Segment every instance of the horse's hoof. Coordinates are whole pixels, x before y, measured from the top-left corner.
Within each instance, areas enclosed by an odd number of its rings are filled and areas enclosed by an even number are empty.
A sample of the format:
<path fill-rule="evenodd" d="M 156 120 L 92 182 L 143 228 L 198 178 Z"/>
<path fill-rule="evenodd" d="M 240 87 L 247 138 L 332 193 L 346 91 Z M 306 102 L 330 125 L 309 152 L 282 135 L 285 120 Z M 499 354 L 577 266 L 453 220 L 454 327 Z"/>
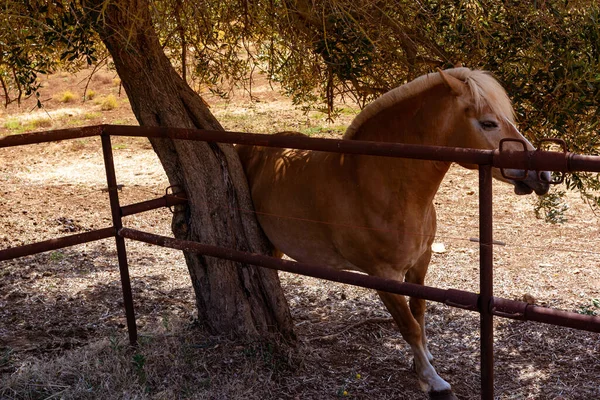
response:
<path fill-rule="evenodd" d="M 429 400 L 458 400 L 458 399 L 451 390 L 445 390 L 441 391 L 431 391 L 428 393 L 429 397 Z"/>

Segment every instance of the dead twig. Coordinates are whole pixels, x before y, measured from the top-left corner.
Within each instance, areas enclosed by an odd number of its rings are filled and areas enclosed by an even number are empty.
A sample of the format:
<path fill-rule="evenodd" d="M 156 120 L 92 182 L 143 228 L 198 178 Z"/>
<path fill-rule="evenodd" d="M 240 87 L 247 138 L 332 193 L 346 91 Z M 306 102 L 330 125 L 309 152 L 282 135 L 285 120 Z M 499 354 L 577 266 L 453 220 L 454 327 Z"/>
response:
<path fill-rule="evenodd" d="M 7 86 L 2 76 L 0 76 L 0 82 L 2 86 L 4 92 L 5 98 L 5 108 L 7 108 L 11 101 L 9 95 Z"/>
<path fill-rule="evenodd" d="M 357 322 L 336 333 L 327 335 L 310 338 L 307 342 L 312 342 L 318 340 L 330 340 L 347 332 L 348 331 L 367 324 L 374 324 L 387 323 L 394 322 L 393 318 L 389 317 L 387 318 L 372 318 Z"/>

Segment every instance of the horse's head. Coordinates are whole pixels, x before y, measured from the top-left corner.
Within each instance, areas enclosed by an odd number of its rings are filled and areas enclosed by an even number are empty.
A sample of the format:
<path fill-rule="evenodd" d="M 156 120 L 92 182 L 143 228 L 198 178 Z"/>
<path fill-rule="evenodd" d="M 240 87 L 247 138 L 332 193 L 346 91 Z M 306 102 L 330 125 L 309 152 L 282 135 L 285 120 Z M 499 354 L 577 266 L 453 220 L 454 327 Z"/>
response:
<path fill-rule="evenodd" d="M 534 146 L 519 132 L 514 123 L 514 114 L 511 103 L 505 91 L 495 79 L 490 75 L 481 71 L 470 71 L 464 81 L 456 77 L 449 71 L 444 72 L 440 70 L 439 73 L 450 94 L 453 109 L 451 121 L 454 127 L 452 136 L 449 140 L 449 145 L 458 147 L 488 149 L 498 149 L 501 140 L 506 138 L 522 140 L 525 144 L 527 150 L 535 150 Z M 492 173 L 496 179 L 513 184 L 517 195 L 529 194 L 535 191 L 539 196 L 547 193 L 549 189 L 550 174 L 546 171 L 540 173 L 540 178 L 536 171 L 529 171 L 525 179 L 520 180 L 504 178 L 499 170 L 495 168 Z M 507 150 L 523 150 L 522 146 L 515 142 L 508 141 L 503 148 Z M 507 170 L 505 175 L 517 177 L 525 175 L 523 170 Z M 460 164 L 467 168 L 476 169 L 478 165 Z"/>

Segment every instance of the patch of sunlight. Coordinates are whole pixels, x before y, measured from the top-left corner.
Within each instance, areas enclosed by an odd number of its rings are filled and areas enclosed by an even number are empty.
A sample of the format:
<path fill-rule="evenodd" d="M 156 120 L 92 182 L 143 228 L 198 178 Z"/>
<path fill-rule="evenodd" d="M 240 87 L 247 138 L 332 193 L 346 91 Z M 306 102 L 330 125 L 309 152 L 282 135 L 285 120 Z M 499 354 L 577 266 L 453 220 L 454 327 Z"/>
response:
<path fill-rule="evenodd" d="M 72 108 L 63 108 L 51 111 L 39 110 L 32 112 L 20 114 L 4 115 L 0 118 L 0 126 L 9 131 L 9 134 L 19 134 L 41 129 L 48 130 L 55 128 L 58 121 L 63 121 L 65 120 L 72 121 L 74 117 L 78 116 L 84 113 L 83 109 L 76 107 Z"/>
<path fill-rule="evenodd" d="M 43 119 L 47 119 L 56 120 L 78 116 L 85 113 L 85 109 L 78 107 L 66 107 L 55 110 L 49 111 L 41 110 L 37 110 L 33 112 L 26 113 L 20 114 L 14 114 L 10 116 L 10 119 L 20 121 L 22 125 L 27 125 L 31 121 Z"/>

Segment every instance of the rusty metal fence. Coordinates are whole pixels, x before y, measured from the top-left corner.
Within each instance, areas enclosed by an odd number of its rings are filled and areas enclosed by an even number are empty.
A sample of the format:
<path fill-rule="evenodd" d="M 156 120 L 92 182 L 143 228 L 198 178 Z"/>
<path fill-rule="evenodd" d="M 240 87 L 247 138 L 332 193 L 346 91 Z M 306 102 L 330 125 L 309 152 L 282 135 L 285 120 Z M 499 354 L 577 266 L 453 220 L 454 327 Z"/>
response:
<path fill-rule="evenodd" d="M 278 136 L 217 131 L 106 125 L 95 126 L 0 137 L 0 148 L 96 136 L 101 137 L 112 217 L 112 226 L 88 232 L 0 250 L 0 261 L 7 260 L 111 237 L 115 237 L 125 307 L 129 339 L 132 345 L 137 342 L 137 333 L 125 243 L 125 238 L 157 245 L 308 276 L 404 295 L 413 296 L 480 313 L 481 357 L 481 399 L 493 399 L 494 383 L 493 316 L 511 319 L 534 321 L 600 333 L 600 317 L 578 314 L 501 298 L 493 297 L 492 168 L 507 168 L 531 171 L 554 171 L 559 174 L 554 183 L 560 182 L 563 173 L 575 171 L 600 172 L 600 156 L 588 156 L 568 153 L 563 145 L 563 151 L 524 151 L 507 151 L 501 145 L 499 150 L 485 150 L 312 138 L 297 136 Z M 293 148 L 341 153 L 479 164 L 479 208 L 480 294 L 454 289 L 442 289 L 336 270 L 324 266 L 288 261 L 226 248 L 175 239 L 123 227 L 122 217 L 153 209 L 187 203 L 182 195 L 167 194 L 162 197 L 126 206 L 120 206 L 110 136 L 155 137 L 225 143 L 250 144 L 271 147 Z"/>

